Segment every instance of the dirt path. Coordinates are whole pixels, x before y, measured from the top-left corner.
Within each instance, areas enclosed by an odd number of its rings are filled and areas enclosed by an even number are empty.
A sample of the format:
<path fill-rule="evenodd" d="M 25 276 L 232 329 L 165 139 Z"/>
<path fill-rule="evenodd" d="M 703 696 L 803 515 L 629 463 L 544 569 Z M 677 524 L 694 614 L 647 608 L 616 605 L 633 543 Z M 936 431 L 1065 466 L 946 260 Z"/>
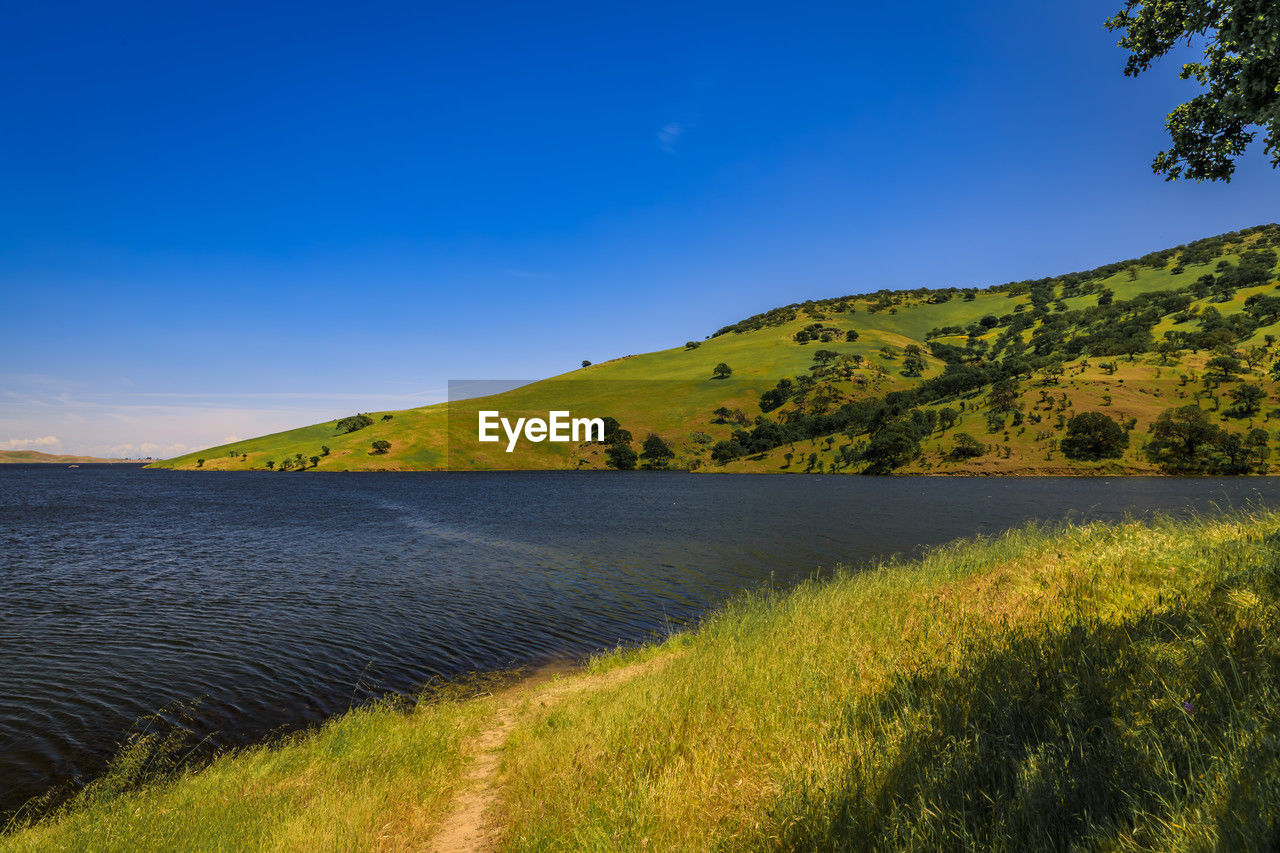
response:
<path fill-rule="evenodd" d="M 475 853 L 495 850 L 504 828 L 500 821 L 501 789 L 498 776 L 502 753 L 512 729 L 535 708 L 541 710 L 572 695 L 621 683 L 659 666 L 658 659 L 618 669 L 596 676 L 573 674 L 566 678 L 558 677 L 567 671 L 563 668 L 543 670 L 500 694 L 493 720 L 469 746 L 474 758 L 463 776 L 461 790 L 455 795 L 450 812 L 443 820 L 428 849 L 436 853 Z"/>

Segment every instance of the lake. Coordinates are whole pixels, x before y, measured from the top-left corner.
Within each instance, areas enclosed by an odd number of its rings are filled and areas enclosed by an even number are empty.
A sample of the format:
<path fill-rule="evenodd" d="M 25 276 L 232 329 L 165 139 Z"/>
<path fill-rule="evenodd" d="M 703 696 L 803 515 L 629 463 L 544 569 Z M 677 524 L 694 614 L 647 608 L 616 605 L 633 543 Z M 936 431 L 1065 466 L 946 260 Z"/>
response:
<path fill-rule="evenodd" d="M 1280 505 L 1280 483 L 1273 479 L 1106 479 L 882 478 L 619 472 L 289 474 L 150 471 L 130 466 L 3 465 L 0 476 L 0 810 L 10 811 L 51 786 L 93 777 L 139 717 L 166 706 L 200 699 L 188 725 L 212 745 L 235 745 L 322 720 L 368 698 L 466 672 L 545 663 L 659 635 L 692 621 L 736 592 L 770 583 L 785 585 L 831 569 L 980 533 L 990 534 L 1034 518 L 1117 519 L 1125 513 L 1208 511 L 1217 506 Z"/>

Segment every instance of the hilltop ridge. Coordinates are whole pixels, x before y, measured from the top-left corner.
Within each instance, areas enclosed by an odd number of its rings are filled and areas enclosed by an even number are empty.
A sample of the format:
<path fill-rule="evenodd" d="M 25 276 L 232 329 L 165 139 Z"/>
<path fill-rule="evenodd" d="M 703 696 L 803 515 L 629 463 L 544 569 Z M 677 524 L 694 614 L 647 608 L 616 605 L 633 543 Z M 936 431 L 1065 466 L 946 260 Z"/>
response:
<path fill-rule="evenodd" d="M 1269 428 L 1280 380 L 1280 291 L 1276 291 L 1280 226 L 1269 224 L 1207 238 L 1088 270 L 992 286 L 886 290 L 792 303 L 741 320 L 681 347 L 610 360 L 493 396 L 396 411 L 364 413 L 177 457 L 153 467 L 275 471 L 577 469 L 648 467 L 703 471 L 795 473 L 1044 474 L 1268 473 L 1272 437 Z M 566 409 L 612 419 L 606 442 L 525 444 L 512 451 L 474 443 L 477 410 L 532 412 Z"/>

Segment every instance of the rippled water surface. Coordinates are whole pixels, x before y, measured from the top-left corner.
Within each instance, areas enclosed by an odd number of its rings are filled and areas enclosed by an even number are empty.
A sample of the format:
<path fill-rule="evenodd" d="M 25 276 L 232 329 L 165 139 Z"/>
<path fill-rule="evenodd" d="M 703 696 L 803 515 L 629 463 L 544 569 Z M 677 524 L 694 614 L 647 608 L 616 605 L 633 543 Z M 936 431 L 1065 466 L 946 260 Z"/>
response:
<path fill-rule="evenodd" d="M 63 467 L 0 465 L 0 810 L 11 809 L 43 789 L 96 772 L 137 718 L 171 703 L 201 698 L 193 726 L 215 744 L 244 743 L 273 730 L 317 721 L 373 694 L 411 689 L 434 676 L 577 656 L 686 623 L 736 591 L 773 581 L 783 584 L 828 568 L 1004 528 L 1034 517 L 1114 518 L 1126 511 L 1210 509 L 1213 504 L 1280 503 L 1280 485 L 1270 480 L 886 478 L 589 473 L 206 474 L 108 466 Z"/>

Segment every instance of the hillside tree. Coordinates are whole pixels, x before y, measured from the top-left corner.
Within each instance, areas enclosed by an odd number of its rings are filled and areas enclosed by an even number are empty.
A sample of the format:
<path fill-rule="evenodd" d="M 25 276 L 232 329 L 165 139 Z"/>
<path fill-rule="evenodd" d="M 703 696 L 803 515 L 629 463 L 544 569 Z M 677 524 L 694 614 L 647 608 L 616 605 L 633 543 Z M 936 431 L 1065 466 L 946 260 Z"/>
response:
<path fill-rule="evenodd" d="M 1164 411 L 1152 426 L 1152 439 L 1145 448 L 1147 458 L 1167 473 L 1201 473 L 1209 468 L 1210 450 L 1225 439 L 1225 431 L 1211 422 L 1208 416 L 1199 406 L 1193 404 Z"/>
<path fill-rule="evenodd" d="M 915 344 L 909 344 L 904 350 L 904 356 L 902 366 L 902 375 L 909 377 L 917 377 L 921 376 L 926 367 L 921 348 Z"/>
<path fill-rule="evenodd" d="M 1227 393 L 1234 404 L 1224 412 L 1229 416 L 1240 418 L 1250 417 L 1260 412 L 1261 404 L 1266 398 L 1266 392 L 1260 386 L 1245 382 L 1234 387 Z"/>
<path fill-rule="evenodd" d="M 630 470 L 636 467 L 637 455 L 630 445 L 629 438 L 627 442 L 615 441 L 607 446 L 605 455 L 607 464 L 611 467 L 621 470 Z"/>
<path fill-rule="evenodd" d="M 981 456 L 987 451 L 985 445 L 966 433 L 956 433 L 955 438 L 955 444 L 947 454 L 948 458 L 953 461 L 960 461 Z"/>
<path fill-rule="evenodd" d="M 1067 423 L 1065 436 L 1060 440 L 1059 446 L 1066 458 L 1084 461 L 1096 461 L 1109 458 L 1120 458 L 1129 445 L 1130 437 L 1120 424 L 1104 413 L 1090 411 L 1075 415 Z"/>
<path fill-rule="evenodd" d="M 650 433 L 643 443 L 640 458 L 644 468 L 654 470 L 666 468 L 675 455 L 666 442 L 655 433 Z"/>

